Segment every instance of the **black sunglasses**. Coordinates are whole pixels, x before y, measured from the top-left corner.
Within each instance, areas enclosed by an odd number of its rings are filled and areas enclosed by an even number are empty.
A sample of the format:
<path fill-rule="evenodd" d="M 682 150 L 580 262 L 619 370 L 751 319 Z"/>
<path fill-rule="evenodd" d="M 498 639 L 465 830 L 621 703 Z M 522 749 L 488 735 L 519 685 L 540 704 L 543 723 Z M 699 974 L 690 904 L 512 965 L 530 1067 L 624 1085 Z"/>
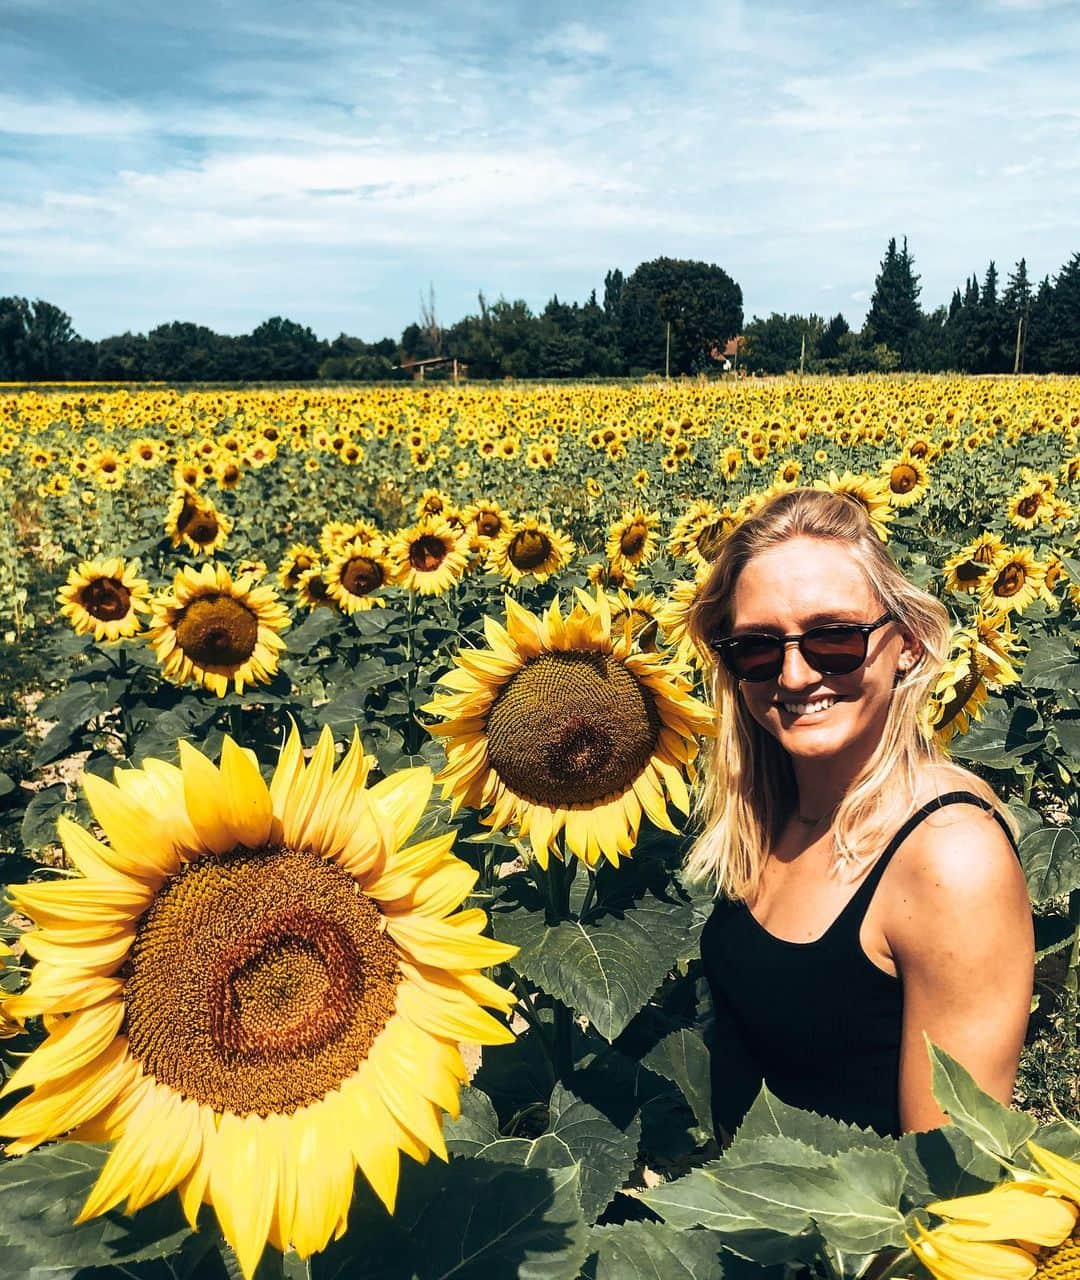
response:
<path fill-rule="evenodd" d="M 775 679 L 782 671 L 787 645 L 797 643 L 805 662 L 823 675 L 847 675 L 858 669 L 866 660 L 869 635 L 893 619 L 892 613 L 886 613 L 875 622 L 867 624 L 841 623 L 822 625 L 799 635 L 779 636 L 766 633 L 748 633 L 712 640 L 711 647 L 719 656 L 733 676 L 740 680 L 759 682 Z"/>

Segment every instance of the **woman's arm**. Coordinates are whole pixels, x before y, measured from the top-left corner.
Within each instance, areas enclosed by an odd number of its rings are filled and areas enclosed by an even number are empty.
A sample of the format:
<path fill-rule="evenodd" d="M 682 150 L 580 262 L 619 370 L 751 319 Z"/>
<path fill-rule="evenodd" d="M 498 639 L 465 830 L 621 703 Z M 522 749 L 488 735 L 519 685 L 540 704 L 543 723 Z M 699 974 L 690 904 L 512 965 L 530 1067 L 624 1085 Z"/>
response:
<path fill-rule="evenodd" d="M 1024 877 L 1014 850 L 994 817 L 974 805 L 951 805 L 928 818 L 910 836 L 897 860 L 896 888 L 889 901 L 885 930 L 903 983 L 904 1003 L 900 1069 L 900 1114 L 902 1130 L 927 1130 L 946 1121 L 932 1096 L 930 1066 L 923 1033 L 964 1065 L 984 1091 L 1009 1104 L 1028 1020 L 1033 983 L 1034 951 L 1032 916 Z"/>

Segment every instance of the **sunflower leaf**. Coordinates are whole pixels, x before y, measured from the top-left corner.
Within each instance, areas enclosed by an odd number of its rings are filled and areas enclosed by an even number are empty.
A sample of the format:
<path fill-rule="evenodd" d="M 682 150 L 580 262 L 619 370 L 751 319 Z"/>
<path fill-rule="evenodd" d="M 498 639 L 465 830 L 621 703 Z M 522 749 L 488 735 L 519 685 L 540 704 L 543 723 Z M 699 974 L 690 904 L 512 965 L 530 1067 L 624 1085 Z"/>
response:
<path fill-rule="evenodd" d="M 1080 680 L 1080 656 L 1074 639 L 1070 636 L 1037 636 L 1032 639 L 1023 666 L 1023 676 L 1024 686 L 1029 689 L 1067 690 L 1076 688 Z"/>
<path fill-rule="evenodd" d="M 613 1041 L 647 1002 L 679 956 L 692 923 L 692 906 L 673 893 L 665 898 L 651 893 L 614 911 L 602 911 L 587 922 L 565 921 L 550 926 L 541 907 L 522 876 L 511 876 L 505 881 L 502 902 L 491 912 L 495 937 L 519 946 L 519 954 L 509 963 L 518 973 L 587 1018 L 606 1040 Z"/>
<path fill-rule="evenodd" d="M 792 1106 L 784 1102 L 763 1085 L 743 1120 L 727 1153 L 727 1158 L 738 1152 L 744 1142 L 755 1138 L 778 1136 L 794 1139 L 826 1155 L 834 1155 L 854 1148 L 869 1148 L 881 1150 L 896 1150 L 896 1142 L 875 1132 Z"/>
<path fill-rule="evenodd" d="M 624 1280 L 629 1276 L 648 1276 L 660 1280 L 721 1280 L 729 1273 L 719 1258 L 720 1240 L 712 1232 L 701 1230 L 690 1232 L 677 1231 L 662 1223 L 630 1221 L 616 1226 L 594 1228 L 590 1235 L 590 1244 L 595 1248 L 594 1267 L 590 1274 L 597 1280 Z"/>
<path fill-rule="evenodd" d="M 72 1225 L 105 1162 L 107 1148 L 81 1143 L 59 1143 L 0 1164 L 0 1250 L 5 1246 L 21 1250 L 30 1264 L 29 1274 L 48 1276 L 70 1268 L 101 1267 L 165 1257 L 177 1251 L 192 1234 L 175 1196 L 170 1196 L 129 1217 L 116 1210 L 77 1226 Z"/>
<path fill-rule="evenodd" d="M 363 1184 L 359 1183 L 347 1234 L 310 1260 L 312 1280 L 473 1280 L 514 1280 L 523 1275 L 540 1280 L 559 1280 L 577 1274 L 587 1252 L 587 1235 L 579 1203 L 579 1171 L 575 1161 L 563 1168 L 535 1167 L 471 1158 L 453 1158 L 447 1166 L 434 1161 L 425 1166 L 402 1165 L 403 1176 L 394 1215 L 390 1216 Z"/>
<path fill-rule="evenodd" d="M 980 1089 L 966 1069 L 942 1049 L 928 1041 L 932 1074 L 932 1090 L 939 1107 L 946 1112 L 954 1125 L 969 1136 L 977 1147 L 991 1156 L 1010 1159 L 1035 1132 L 1036 1124 L 1030 1117 L 1010 1109 Z"/>
<path fill-rule="evenodd" d="M 707 1134 L 712 1134 L 711 1088 L 709 1051 L 700 1035 L 688 1028 L 679 1028 L 666 1035 L 644 1054 L 641 1060 L 646 1067 L 678 1086 L 692 1109 L 699 1128 Z"/>
<path fill-rule="evenodd" d="M 1037 904 L 1080 887 L 1080 836 L 1074 827 L 1044 827 L 1021 838 L 1019 850 L 1032 900 Z"/>
<path fill-rule="evenodd" d="M 641 1123 L 636 1117 L 624 1130 L 617 1127 L 601 1112 L 557 1083 L 549 1101 L 551 1124 L 550 1135 L 560 1140 L 581 1167 L 580 1195 L 583 1212 L 588 1223 L 595 1221 L 630 1175 L 637 1157 Z"/>
<path fill-rule="evenodd" d="M 644 1202 L 674 1228 L 690 1229 L 701 1224 L 718 1232 L 727 1248 L 761 1263 L 808 1259 L 821 1240 L 842 1251 L 864 1257 L 885 1248 L 904 1245 L 905 1216 L 899 1207 L 905 1178 L 904 1166 L 895 1154 L 858 1147 L 829 1157 L 801 1143 L 775 1136 L 749 1140 L 755 1144 L 754 1153 L 745 1149 L 740 1160 L 722 1158 L 643 1194 Z M 766 1158 L 751 1158 L 755 1152 Z"/>

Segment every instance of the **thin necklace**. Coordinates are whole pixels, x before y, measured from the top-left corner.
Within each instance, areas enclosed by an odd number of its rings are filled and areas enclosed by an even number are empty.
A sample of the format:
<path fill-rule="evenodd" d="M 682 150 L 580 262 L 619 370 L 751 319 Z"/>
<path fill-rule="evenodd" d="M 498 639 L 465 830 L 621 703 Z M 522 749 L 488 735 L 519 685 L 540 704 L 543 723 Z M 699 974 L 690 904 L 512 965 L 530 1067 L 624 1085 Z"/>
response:
<path fill-rule="evenodd" d="M 827 819 L 831 819 L 839 806 L 838 805 L 816 818 L 809 818 L 804 816 L 797 811 L 792 814 L 796 820 L 804 825 L 812 828 L 818 825 Z"/>

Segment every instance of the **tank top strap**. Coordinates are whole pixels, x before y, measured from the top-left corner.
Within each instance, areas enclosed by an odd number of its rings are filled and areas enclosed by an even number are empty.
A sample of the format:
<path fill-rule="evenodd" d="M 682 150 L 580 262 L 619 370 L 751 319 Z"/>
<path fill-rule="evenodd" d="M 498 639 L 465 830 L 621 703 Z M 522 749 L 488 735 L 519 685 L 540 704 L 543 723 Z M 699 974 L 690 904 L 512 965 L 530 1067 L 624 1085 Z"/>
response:
<path fill-rule="evenodd" d="M 988 801 L 971 792 L 958 790 L 941 794 L 922 805 L 908 818 L 895 834 L 868 874 L 856 896 L 868 902 L 893 856 L 913 830 L 930 814 L 949 805 L 959 803 L 969 803 L 991 812 L 998 821 L 1015 850 L 1016 845 L 1011 833 L 1001 816 Z"/>

